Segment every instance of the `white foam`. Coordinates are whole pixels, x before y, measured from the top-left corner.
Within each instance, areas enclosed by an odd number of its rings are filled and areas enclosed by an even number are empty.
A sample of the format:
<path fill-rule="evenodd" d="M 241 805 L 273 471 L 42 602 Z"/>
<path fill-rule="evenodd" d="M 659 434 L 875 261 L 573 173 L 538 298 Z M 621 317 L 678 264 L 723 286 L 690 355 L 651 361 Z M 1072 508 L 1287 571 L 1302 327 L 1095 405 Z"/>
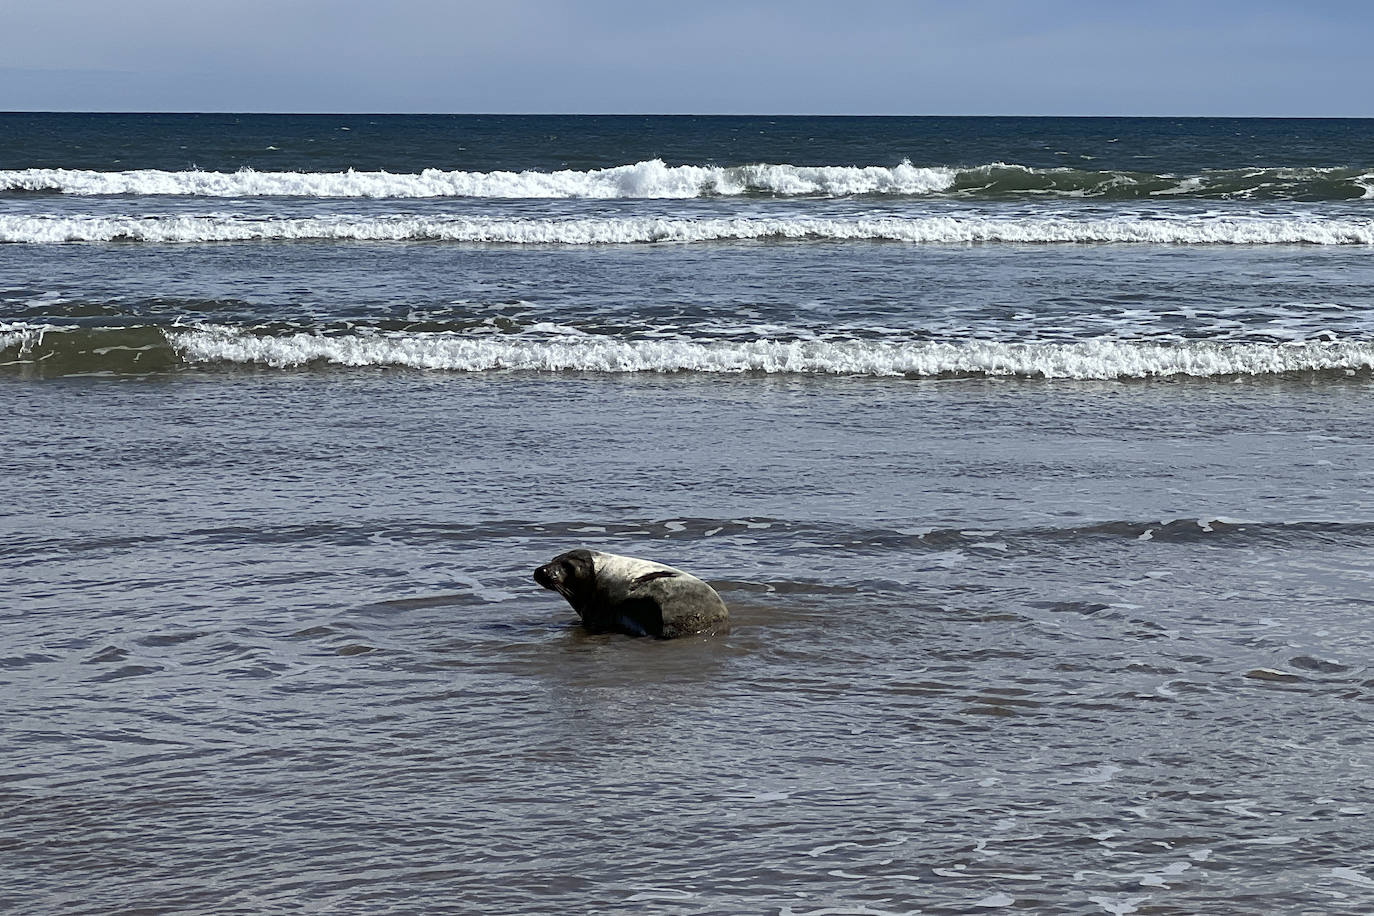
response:
<path fill-rule="evenodd" d="M 500 336 L 468 337 L 446 333 L 380 333 L 364 335 L 324 336 L 303 333 L 281 336 L 259 336 L 230 327 L 205 326 L 194 329 L 168 329 L 167 338 L 186 360 L 193 363 L 225 362 L 287 368 L 319 363 L 347 366 L 384 366 L 471 372 L 498 370 L 541 371 L 751 373 L 880 376 L 996 376 L 1065 379 L 1101 379 L 1188 376 L 1258 375 L 1339 369 L 1374 369 L 1374 342 L 1234 343 L 1191 341 L 1171 345 L 1102 339 L 1072 343 L 971 341 L 961 342 L 821 340 L 640 340 L 589 334 L 548 337 Z"/>
<path fill-rule="evenodd" d="M 941 216 L 854 218 L 833 219 L 804 217 L 754 218 L 522 218 L 395 216 L 343 216 L 257 219 L 231 215 L 199 216 L 85 216 L 77 217 L 0 215 L 0 243 L 114 242 L 174 243 L 313 240 L 334 241 L 434 241 L 499 244 L 592 245 L 759 240 L 880 241 L 933 244 L 1000 243 L 1136 243 L 1178 245 L 1374 245 L 1374 219 L 1197 215 L 1163 219 L 1126 215 L 1108 218 Z"/>
<path fill-rule="evenodd" d="M 42 168 L 0 171 L 0 191 L 43 191 L 77 195 L 163 195 L 223 197 L 412 198 L 465 197 L 494 198 L 688 198 L 759 193 L 784 195 L 927 194 L 951 188 L 958 173 L 951 169 L 917 167 L 906 161 L 896 166 L 797 166 L 785 164 L 761 164 L 731 167 L 686 165 L 672 166 L 656 159 L 617 167 L 589 170 L 472 172 L 429 169 L 413 174 L 352 170 L 334 173 L 237 171 L 233 172 L 139 170 L 114 172 Z"/>
<path fill-rule="evenodd" d="M 0 322 L 0 352 L 17 346 L 20 357 L 26 356 L 36 346 L 41 346 L 44 337 L 47 333 L 61 330 L 51 325 L 31 325 L 25 322 L 18 322 L 12 323 Z"/>
<path fill-rule="evenodd" d="M 660 158 L 601 169 L 544 171 L 475 171 L 428 169 L 412 173 L 349 170 L 340 172 L 257 171 L 248 167 L 234 172 L 148 169 L 118 171 L 48 168 L 0 170 L 0 193 L 21 191 L 90 195 L 241 197 L 392 198 L 687 198 L 763 194 L 790 196 L 976 194 L 1001 191 L 1014 194 L 1079 198 L 1134 191 L 1143 182 L 1170 184 L 1148 192 L 1150 196 L 1198 195 L 1247 198 L 1268 190 L 1301 196 L 1304 184 L 1344 183 L 1367 199 L 1374 195 L 1374 173 L 1348 167 L 1211 170 L 1192 176 L 1065 168 L 1037 168 L 1002 161 L 964 168 L 916 166 L 906 160 L 893 167 L 845 165 L 802 166 L 783 163 L 762 163 L 736 166 L 668 165 Z"/>

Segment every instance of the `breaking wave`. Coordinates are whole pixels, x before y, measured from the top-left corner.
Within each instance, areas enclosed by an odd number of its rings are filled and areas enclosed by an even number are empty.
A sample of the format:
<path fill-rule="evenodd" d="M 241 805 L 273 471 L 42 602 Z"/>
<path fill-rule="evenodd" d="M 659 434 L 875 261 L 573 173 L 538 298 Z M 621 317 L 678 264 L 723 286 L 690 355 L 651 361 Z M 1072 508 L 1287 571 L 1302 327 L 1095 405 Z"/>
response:
<path fill-rule="evenodd" d="M 596 170 L 466 172 L 428 169 L 416 174 L 350 171 L 335 173 L 260 172 L 249 169 L 233 172 L 139 170 L 120 172 L 60 169 L 0 170 L 0 191 L 43 192 L 79 195 L 162 195 L 228 197 L 409 198 L 465 197 L 523 199 L 548 198 L 649 198 L 678 199 L 749 194 L 846 196 L 862 194 L 923 195 L 950 189 L 956 181 L 955 169 L 917 167 L 906 162 L 894 167 L 755 165 L 731 167 L 683 165 L 669 166 L 659 159 Z"/>
<path fill-rule="evenodd" d="M 1081 379 L 1141 378 L 1167 376 L 1269 375 L 1282 373 L 1374 368 L 1374 342 L 1312 342 L 1294 345 L 1219 343 L 1155 344 L 1102 340 L 1069 343 L 968 341 L 948 342 L 900 342 L 840 340 L 756 340 L 747 342 L 700 340 L 640 340 L 590 335 L 566 335 L 552 339 L 467 338 L 444 335 L 394 335 L 326 337 L 302 333 L 266 338 L 226 327 L 170 332 L 170 343 L 189 362 L 249 363 L 282 368 L 321 363 L 349 366 L 391 366 L 459 371 L 521 370 L 544 371 L 745 373 L 930 377 L 975 376 Z"/>
<path fill-rule="evenodd" d="M 1318 245 L 1374 245 L 1374 219 L 1263 215 L 1232 216 L 1195 214 L 1168 218 L 1127 215 L 1097 218 L 1062 216 L 1029 217 L 939 216 L 828 218 L 671 218 L 667 217 L 581 218 L 496 218 L 396 216 L 345 216 L 257 219 L 238 216 L 0 216 L 0 243 L 141 242 L 162 244 L 247 241 L 350 241 L 445 242 L 523 245 L 593 245 L 754 240 L 803 241 L 884 241 L 918 243 L 1125 243 L 1227 245 L 1297 244 Z"/>
<path fill-rule="evenodd" d="M 1351 167 L 1284 167 L 1206 170 L 1193 174 L 1035 167 L 1000 162 L 971 167 L 917 166 L 907 161 L 894 166 L 805 166 L 766 163 L 734 166 L 672 165 L 656 159 L 621 166 L 589 170 L 480 172 L 430 169 L 415 173 L 352 170 L 332 173 L 239 171 L 235 172 L 141 170 L 117 171 L 47 168 L 0 170 L 0 193 L 51 193 L 88 196 L 93 195 L 219 197 L 603 199 L 624 198 L 679 199 L 746 195 L 847 197 L 857 195 L 986 197 L 990 198 L 1036 196 L 1113 199 L 1192 198 L 1266 200 L 1333 200 L 1374 199 L 1374 169 Z"/>
<path fill-rule="evenodd" d="M 189 366 L 252 366 L 286 369 L 313 367 L 385 367 L 462 372 L 514 371 L 539 372 L 777 374 L 928 378 L 995 377 L 1038 379 L 1138 379 L 1167 377 L 1272 376 L 1307 373 L 1364 374 L 1374 370 L 1374 341 L 1236 342 L 1190 340 L 1151 342 L 1098 338 L 1072 342 L 959 340 L 757 339 L 650 339 L 570 332 L 505 334 L 378 332 L 265 334 L 233 326 L 91 328 L 18 324 L 0 325 L 0 365 L 47 374 L 91 372 L 161 372 Z"/>

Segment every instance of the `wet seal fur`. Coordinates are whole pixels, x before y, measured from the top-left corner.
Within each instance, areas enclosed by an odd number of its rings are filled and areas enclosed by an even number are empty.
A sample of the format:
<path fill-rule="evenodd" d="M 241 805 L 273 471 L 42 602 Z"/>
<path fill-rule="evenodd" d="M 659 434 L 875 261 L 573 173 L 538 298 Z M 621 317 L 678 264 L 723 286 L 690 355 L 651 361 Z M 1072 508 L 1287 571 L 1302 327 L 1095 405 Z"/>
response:
<path fill-rule="evenodd" d="M 676 568 L 652 561 L 578 548 L 560 555 L 533 572 L 536 583 L 563 596 L 578 614 L 588 632 L 619 632 L 637 636 L 652 636 L 665 639 L 697 634 L 721 632 L 728 628 L 728 610 L 716 591 L 701 579 Z"/>

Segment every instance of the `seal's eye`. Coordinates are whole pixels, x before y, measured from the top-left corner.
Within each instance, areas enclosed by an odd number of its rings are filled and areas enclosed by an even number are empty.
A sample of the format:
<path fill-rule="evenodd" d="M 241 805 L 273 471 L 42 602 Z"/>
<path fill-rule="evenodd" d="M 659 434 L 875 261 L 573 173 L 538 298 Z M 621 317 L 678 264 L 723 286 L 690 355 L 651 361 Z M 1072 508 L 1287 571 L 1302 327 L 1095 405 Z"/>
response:
<path fill-rule="evenodd" d="M 537 569 L 534 574 L 535 581 L 545 588 L 557 591 L 566 596 L 574 592 L 584 590 L 594 584 L 595 568 L 592 558 L 575 551 L 557 557 Z"/>
<path fill-rule="evenodd" d="M 533 577 L 538 584 L 545 588 L 554 588 L 556 572 L 553 566 L 547 564 L 538 568 L 533 572 Z"/>

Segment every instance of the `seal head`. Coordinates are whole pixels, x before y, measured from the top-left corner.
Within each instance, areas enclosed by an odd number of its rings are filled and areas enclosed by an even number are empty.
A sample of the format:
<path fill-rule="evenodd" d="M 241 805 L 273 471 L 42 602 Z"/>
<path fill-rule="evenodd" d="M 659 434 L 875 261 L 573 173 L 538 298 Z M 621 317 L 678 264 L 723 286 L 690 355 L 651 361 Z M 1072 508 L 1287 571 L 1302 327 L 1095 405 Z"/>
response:
<path fill-rule="evenodd" d="M 565 552 L 533 572 L 536 583 L 563 596 L 577 613 L 589 632 L 621 632 L 631 635 L 663 638 L 722 631 L 728 626 L 728 610 L 716 592 L 704 581 L 684 571 L 652 561 L 584 549 Z"/>

